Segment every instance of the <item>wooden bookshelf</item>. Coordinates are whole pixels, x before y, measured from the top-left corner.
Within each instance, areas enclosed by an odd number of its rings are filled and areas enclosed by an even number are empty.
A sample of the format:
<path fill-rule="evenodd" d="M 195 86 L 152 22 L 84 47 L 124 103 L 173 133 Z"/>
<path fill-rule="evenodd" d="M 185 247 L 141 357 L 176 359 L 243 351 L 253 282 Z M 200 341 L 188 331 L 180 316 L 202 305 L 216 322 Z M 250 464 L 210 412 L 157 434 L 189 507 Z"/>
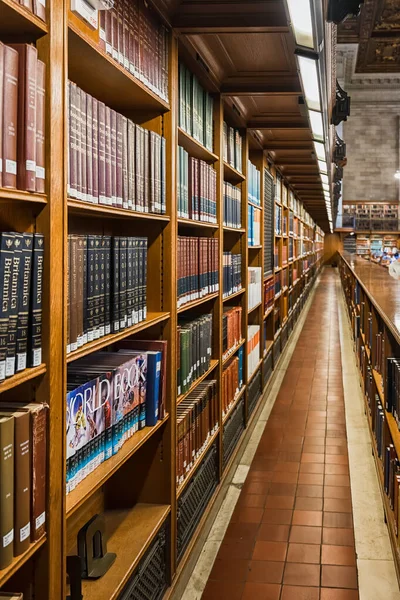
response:
<path fill-rule="evenodd" d="M 217 495 L 225 489 L 226 477 L 245 438 L 246 429 L 254 420 L 273 371 L 285 346 L 282 333 L 290 334 L 321 264 L 311 219 L 297 200 L 293 211 L 302 228 L 294 236 L 295 256 L 289 268 L 298 271 L 291 285 L 276 294 L 273 305 L 265 311 L 263 283 L 281 273 L 283 267 L 282 248 L 288 244 L 289 233 L 270 234 L 272 249 L 279 244 L 279 264 L 269 276 L 264 274 L 264 208 L 272 203 L 272 229 L 277 205 L 286 214 L 290 210 L 266 195 L 264 177 L 268 172 L 276 185 L 278 173 L 243 118 L 232 109 L 232 99 L 186 45 L 174 30 L 168 37 L 168 102 L 160 97 L 99 47 L 99 32 L 92 30 L 70 12 L 62 0 L 47 1 L 48 23 L 43 22 L 13 0 L 0 0 L 0 40 L 5 41 L 36 42 L 40 57 L 47 65 L 46 170 L 46 195 L 0 188 L 0 221 L 4 230 L 43 232 L 46 240 L 43 315 L 43 365 L 28 369 L 1 383 L 0 392 L 5 401 L 28 388 L 36 400 L 49 403 L 47 534 L 0 573 L 0 587 L 7 581 L 17 592 L 24 579 L 39 600 L 56 600 L 67 597 L 66 554 L 76 554 L 77 533 L 96 513 L 104 516 L 109 551 L 117 554 L 116 561 L 100 580 L 83 582 L 84 600 L 115 600 L 144 564 L 143 559 L 163 526 L 167 529 L 165 577 L 171 596 Z M 66 412 L 67 368 L 71 363 L 126 339 L 167 340 L 166 416 L 153 427 L 142 429 L 125 442 L 120 451 L 92 472 L 66 496 Z M 141 126 L 164 136 L 166 143 L 166 214 L 152 214 L 89 203 L 67 197 L 68 109 L 66 93 L 68 80 Z M 95 340 L 67 355 L 68 267 L 68 233 L 107 235 L 146 235 L 149 240 L 147 280 L 147 318 L 139 324 Z M 180 487 L 176 486 L 177 407 L 205 379 L 217 380 L 218 428 L 209 438 Z M 219 239 L 219 291 L 177 307 L 177 236 L 181 234 Z M 216 171 L 217 224 L 177 218 L 177 146 L 182 146 L 190 156 L 210 163 Z M 209 368 L 182 396 L 177 396 L 178 349 L 177 344 L 178 318 L 195 318 L 206 313 L 213 313 L 212 360 Z M 201 86 L 213 97 L 213 148 L 212 152 L 179 126 L 179 60 L 194 72 Z M 215 451 L 215 488 L 191 532 L 185 551 L 178 557 L 180 504 L 190 491 L 204 462 Z M 222 372 L 241 348 L 243 352 L 243 384 L 226 413 L 222 414 Z M 225 180 L 241 188 L 241 228 L 223 226 L 223 184 Z M 225 307 L 242 306 L 241 339 L 224 357 L 222 318 Z M 238 129 L 242 138 L 242 174 L 224 161 L 223 121 Z M 241 290 L 223 298 L 223 251 L 241 255 Z M 261 268 L 261 302 L 248 311 L 249 266 Z M 248 379 L 248 326 L 260 327 L 260 347 L 253 373 Z M 260 244 L 248 247 L 248 205 L 260 211 Z M 249 198 L 249 161 L 260 171 L 260 206 Z M 237 442 L 228 457 L 224 454 L 225 445 L 234 435 Z M 243 415 L 240 436 L 234 429 L 238 413 Z M 158 6 L 154 18 L 165 10 L 152 0 L 149 7 Z"/>

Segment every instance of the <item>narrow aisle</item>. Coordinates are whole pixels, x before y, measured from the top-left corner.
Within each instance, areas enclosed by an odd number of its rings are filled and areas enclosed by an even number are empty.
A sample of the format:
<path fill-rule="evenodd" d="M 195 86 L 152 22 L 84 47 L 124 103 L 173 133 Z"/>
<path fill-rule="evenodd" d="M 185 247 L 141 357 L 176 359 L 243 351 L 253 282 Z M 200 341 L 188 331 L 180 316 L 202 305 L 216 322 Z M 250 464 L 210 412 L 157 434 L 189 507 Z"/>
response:
<path fill-rule="evenodd" d="M 346 430 L 338 315 L 337 281 L 333 270 L 325 269 L 273 408 L 203 594 L 204 600 L 358 600 L 358 590 Z"/>

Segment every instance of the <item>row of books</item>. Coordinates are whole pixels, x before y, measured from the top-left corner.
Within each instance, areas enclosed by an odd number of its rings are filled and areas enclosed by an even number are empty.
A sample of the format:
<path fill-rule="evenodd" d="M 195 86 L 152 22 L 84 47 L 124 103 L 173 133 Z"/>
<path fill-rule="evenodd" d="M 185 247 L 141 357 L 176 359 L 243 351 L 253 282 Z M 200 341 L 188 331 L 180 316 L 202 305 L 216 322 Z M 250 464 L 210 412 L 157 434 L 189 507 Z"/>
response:
<path fill-rule="evenodd" d="M 234 352 L 237 346 L 242 340 L 242 333 L 241 335 L 242 327 L 241 325 L 242 321 L 242 306 L 236 306 L 234 307 L 224 307 L 224 310 L 222 318 L 222 345 L 223 359 L 226 359 L 230 354 Z"/>
<path fill-rule="evenodd" d="M 137 211 L 164 214 L 166 210 L 166 149 L 165 138 L 134 123 L 123 115 L 115 111 L 82 90 L 70 81 L 68 87 L 68 193 L 70 197 L 91 203 Z"/>
<path fill-rule="evenodd" d="M 39 60 L 36 47 L 28 44 L 17 44 L 7 45 L 0 43 L 0 187 L 15 189 L 32 192 L 45 193 L 45 164 L 46 160 L 45 149 L 45 92 L 46 70 L 45 64 Z"/>
<path fill-rule="evenodd" d="M 195 462 L 205 450 L 209 439 L 218 430 L 218 403 L 217 380 L 206 380 L 198 385 L 194 391 L 189 394 L 187 398 L 178 405 L 177 410 L 177 485 L 181 485 L 184 481 Z"/>
<path fill-rule="evenodd" d="M 281 291 L 282 289 L 280 272 L 274 275 L 274 283 L 275 295 L 278 295 Z"/>
<path fill-rule="evenodd" d="M 166 364 L 167 341 L 158 341 L 125 340 L 119 343 L 115 352 L 98 352 L 74 362 L 69 366 L 67 375 L 66 426 L 67 466 L 67 494 L 71 492 L 91 473 L 101 464 L 119 451 L 127 440 L 140 430 L 153 426 L 165 416 Z"/>
<path fill-rule="evenodd" d="M 400 497 L 399 493 L 400 489 L 400 464 L 394 445 L 391 444 L 387 446 L 386 445 L 383 459 L 384 477 L 384 489 L 389 501 L 389 504 L 394 514 L 394 521 L 397 537 L 399 534 L 399 503 Z"/>
<path fill-rule="evenodd" d="M 178 346 L 178 353 L 177 362 L 178 366 L 177 381 L 177 396 L 185 393 L 190 389 L 191 385 L 209 369 L 211 363 L 212 345 L 212 314 L 206 314 L 192 320 L 179 319 L 177 334 Z"/>
<path fill-rule="evenodd" d="M 274 280 L 275 279 L 271 278 L 264 283 L 264 314 L 272 308 L 274 304 L 275 294 L 275 289 Z"/>
<path fill-rule="evenodd" d="M 0 381 L 12 376 L 28 367 L 38 367 L 42 361 L 42 301 L 44 257 L 44 238 L 42 234 L 3 232 L 0 237 Z"/>
<path fill-rule="evenodd" d="M 276 204 L 275 209 L 275 234 L 278 235 L 282 235 L 283 230 L 282 223 L 282 207 Z"/>
<path fill-rule="evenodd" d="M 138 237 L 87 235 L 69 234 L 68 239 L 69 265 L 68 274 L 69 282 L 68 305 L 67 353 L 72 352 L 94 340 L 119 331 L 145 320 L 147 315 L 147 249 L 148 241 L 146 237 Z"/>
<path fill-rule="evenodd" d="M 99 41 L 101 48 L 130 73 L 147 86 L 151 91 L 164 100 L 168 102 L 168 48 L 169 36 L 167 30 L 148 7 L 147 3 L 140 0 L 114 0 L 113 9 L 100 11 L 100 32 Z"/>
<path fill-rule="evenodd" d="M 262 302 L 262 267 L 248 267 L 248 309 L 250 310 Z"/>
<path fill-rule="evenodd" d="M 260 187 L 260 170 L 248 160 L 248 171 L 247 175 L 248 187 L 248 200 L 256 205 L 261 206 Z"/>
<path fill-rule="evenodd" d="M 214 168 L 202 160 L 191 157 L 182 147 L 178 146 L 178 175 L 177 198 L 177 211 L 178 217 L 212 223 L 217 223 L 217 194 L 216 190 L 217 174 Z"/>
<path fill-rule="evenodd" d="M 242 258 L 241 254 L 234 254 L 230 252 L 223 252 L 223 297 L 226 298 L 242 289 L 242 279 L 241 275 L 242 269 Z"/>
<path fill-rule="evenodd" d="M 248 328 L 247 353 L 247 373 L 248 379 L 252 376 L 254 372 L 257 368 L 259 364 L 260 358 L 260 325 L 249 325 Z"/>
<path fill-rule="evenodd" d="M 243 385 L 243 358 L 244 354 L 242 346 L 238 351 L 237 355 L 232 358 L 223 370 L 222 379 L 222 415 L 225 416 L 233 405 L 241 390 Z"/>
<path fill-rule="evenodd" d="M 249 204 L 248 207 L 248 246 L 256 246 L 261 245 L 261 210 Z"/>
<path fill-rule="evenodd" d="M 223 225 L 228 227 L 240 229 L 242 225 L 241 210 L 241 189 L 238 187 L 228 182 L 224 182 L 223 187 Z"/>
<path fill-rule="evenodd" d="M 191 301 L 202 298 L 219 290 L 219 238 L 192 237 L 178 236 L 178 248 L 177 252 L 178 274 L 178 308 Z"/>
<path fill-rule="evenodd" d="M 27 550 L 31 542 L 39 540 L 45 534 L 47 495 L 47 431 L 48 405 L 43 403 L 28 403 L 18 402 L 8 403 L 3 401 L 1 406 L 0 423 L 0 477 L 1 495 L 0 528 L 1 541 L 0 548 L 0 570 L 8 567 L 14 558 Z"/>
<path fill-rule="evenodd" d="M 387 382 L 385 399 L 386 405 L 386 410 L 393 415 L 400 430 L 400 359 L 394 358 L 387 358 L 386 378 Z"/>
<path fill-rule="evenodd" d="M 46 23 L 46 0 L 20 0 L 18 3 L 18 0 L 14 0 L 16 4 L 19 4 L 25 8 Z M 2 597 L 0 593 L 0 598 Z"/>
<path fill-rule="evenodd" d="M 229 126 L 225 121 L 223 124 L 223 158 L 225 162 L 241 173 L 242 173 L 242 163 L 243 139 L 239 130 Z"/>
<path fill-rule="evenodd" d="M 202 88 L 196 76 L 188 70 L 184 64 L 180 62 L 179 67 L 179 127 L 212 152 L 213 148 L 213 100 L 210 94 Z"/>
<path fill-rule="evenodd" d="M 283 244 L 282 247 L 282 254 L 281 252 L 282 260 L 282 265 L 287 265 L 288 261 L 288 249 L 287 245 Z"/>
<path fill-rule="evenodd" d="M 385 360 L 385 337 L 383 332 L 378 332 L 375 336 L 375 344 L 373 356 L 374 367 L 376 371 L 382 375 L 384 374 Z"/>

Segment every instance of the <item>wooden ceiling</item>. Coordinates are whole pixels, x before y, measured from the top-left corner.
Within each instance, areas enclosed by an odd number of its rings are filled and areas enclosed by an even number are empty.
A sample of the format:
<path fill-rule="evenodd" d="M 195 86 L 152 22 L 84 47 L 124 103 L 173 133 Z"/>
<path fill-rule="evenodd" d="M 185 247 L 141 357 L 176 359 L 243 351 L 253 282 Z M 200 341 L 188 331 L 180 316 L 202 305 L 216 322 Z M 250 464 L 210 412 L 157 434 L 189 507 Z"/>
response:
<path fill-rule="evenodd" d="M 358 18 L 349 20 L 340 25 L 338 29 L 338 43 L 359 43 L 356 69 L 356 73 L 400 73 L 400 0 L 365 0 Z"/>
<path fill-rule="evenodd" d="M 323 229 L 329 230 L 325 205 L 307 117 L 302 107 L 301 88 L 294 55 L 295 47 L 293 36 L 289 28 L 283 0 L 152 0 L 177 33 L 184 59 L 210 90 L 221 92 L 225 100 L 228 118 L 233 125 L 250 128 L 254 138 L 254 147 L 263 147 L 303 202 L 313 218 Z"/>

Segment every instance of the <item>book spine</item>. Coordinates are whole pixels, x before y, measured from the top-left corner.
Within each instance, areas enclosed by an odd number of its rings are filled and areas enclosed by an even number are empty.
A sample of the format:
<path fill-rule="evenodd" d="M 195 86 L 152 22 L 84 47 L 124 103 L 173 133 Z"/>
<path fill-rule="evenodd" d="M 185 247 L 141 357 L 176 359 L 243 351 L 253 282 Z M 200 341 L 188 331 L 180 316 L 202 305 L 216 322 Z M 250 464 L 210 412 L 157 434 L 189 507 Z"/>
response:
<path fill-rule="evenodd" d="M 134 210 L 136 206 L 135 195 L 135 168 L 136 164 L 135 145 L 135 127 L 134 123 L 129 119 L 127 123 L 128 127 L 128 138 L 127 142 L 128 154 L 128 208 Z"/>
<path fill-rule="evenodd" d="M 100 316 L 101 308 L 100 285 L 100 256 L 101 236 L 96 235 L 94 238 L 94 305 L 94 339 L 100 339 Z"/>
<path fill-rule="evenodd" d="M 92 150 L 92 198 L 94 203 L 99 205 L 99 103 L 96 98 L 92 98 L 92 140 L 91 144 Z"/>
<path fill-rule="evenodd" d="M 111 333 L 111 236 L 104 236 L 105 244 L 105 293 L 104 297 L 105 307 L 104 314 L 105 336 Z"/>
<path fill-rule="evenodd" d="M 98 194 L 99 204 L 103 205 L 107 205 L 106 176 L 106 108 L 104 103 L 98 101 Z"/>
<path fill-rule="evenodd" d="M 68 81 L 67 95 L 68 107 L 68 174 L 67 193 L 69 197 L 74 198 L 76 197 L 76 152 L 75 145 L 76 141 L 75 124 L 74 87 L 76 86 L 70 81 Z"/>
<path fill-rule="evenodd" d="M 88 340 L 88 320 L 87 297 L 87 278 L 88 274 L 87 269 L 87 255 L 88 251 L 87 242 L 87 237 L 85 234 L 82 238 L 82 246 L 81 250 L 82 258 L 82 331 L 83 345 L 87 344 Z"/>
<path fill-rule="evenodd" d="M 127 305 L 126 300 L 127 278 L 127 271 L 126 267 L 127 255 L 127 237 L 120 237 L 119 262 L 119 310 L 120 330 L 124 329 L 127 324 Z"/>
<path fill-rule="evenodd" d="M 31 514 L 31 542 L 37 541 L 45 533 L 46 511 L 46 475 L 47 453 L 47 423 L 48 405 L 42 404 L 31 411 L 31 428 L 32 450 L 32 490 L 31 505 L 32 509 Z"/>
<path fill-rule="evenodd" d="M 6 366 L 7 350 L 8 332 L 10 308 L 12 272 L 13 265 L 14 243 L 14 234 L 2 233 L 0 235 L 1 242 L 0 251 L 0 279 L 1 283 L 0 290 L 0 375 L 0 381 L 4 380 L 6 376 Z"/>
<path fill-rule="evenodd" d="M 99 13 L 99 43 L 100 47 L 104 52 L 106 49 L 106 12 L 109 12 L 105 10 L 100 10 Z"/>
<path fill-rule="evenodd" d="M 20 278 L 18 300 L 18 313 L 17 328 L 16 351 L 16 371 L 19 372 L 25 369 L 27 365 L 27 352 L 28 330 L 30 303 L 30 291 L 31 281 L 32 259 L 33 234 L 28 233 L 24 233 L 22 241 L 22 263 L 20 273 Z"/>
<path fill-rule="evenodd" d="M 88 194 L 87 162 L 86 154 L 87 152 L 87 107 L 86 103 L 87 95 L 83 90 L 79 89 L 80 101 L 79 105 L 80 107 L 79 117 L 80 123 L 80 158 L 81 164 L 80 168 L 81 178 L 81 200 L 86 201 L 90 201 Z"/>
<path fill-rule="evenodd" d="M 83 198 L 82 189 L 82 143 L 81 120 L 81 90 L 75 85 L 75 112 L 76 134 L 75 140 L 76 146 L 76 198 L 80 200 L 84 199 Z"/>
<path fill-rule="evenodd" d="M 106 284 L 105 279 L 105 258 L 106 254 L 105 250 L 106 246 L 106 239 L 104 236 L 99 239 L 100 244 L 99 247 L 99 327 L 100 331 L 99 333 L 99 337 L 103 337 L 105 334 L 105 288 Z"/>
<path fill-rule="evenodd" d="M 4 569 L 12 562 L 13 554 L 14 526 L 14 417 L 4 417 L 0 419 L 0 520 L 0 569 Z"/>
<path fill-rule="evenodd" d="M 120 318 L 119 311 L 119 301 L 120 275 L 119 256 L 120 238 L 115 235 L 112 239 L 112 301 L 111 306 L 112 310 L 111 314 L 112 318 L 112 332 L 115 333 L 119 331 L 119 322 Z"/>
<path fill-rule="evenodd" d="M 133 272 L 134 265 L 133 263 L 134 259 L 133 256 L 134 250 L 133 246 L 134 242 L 134 238 L 128 236 L 127 241 L 127 247 L 126 268 L 127 272 L 126 291 L 126 302 L 127 324 L 128 327 L 131 327 L 133 323 L 133 293 L 134 289 Z"/>
<path fill-rule="evenodd" d="M 83 344 L 83 237 L 85 236 L 79 235 L 77 238 L 77 306 L 77 345 L 79 349 Z"/>
<path fill-rule="evenodd" d="M 30 302 L 31 306 L 29 326 L 29 333 L 28 338 L 29 342 L 28 363 L 28 367 L 35 367 L 40 365 L 42 361 L 42 302 L 43 280 L 44 246 L 44 236 L 41 234 L 34 234 L 32 274 L 31 285 L 31 298 Z"/>
<path fill-rule="evenodd" d="M 40 60 L 37 61 L 36 82 L 36 174 L 36 192 L 41 193 L 45 193 L 45 177 L 46 173 L 45 166 L 46 159 L 45 152 L 45 117 L 46 105 L 45 96 L 46 66 L 44 62 Z"/>
<path fill-rule="evenodd" d="M 117 113 L 111 109 L 110 112 L 110 128 L 111 150 L 111 205 L 115 207 L 117 204 Z"/>
<path fill-rule="evenodd" d="M 34 46 L 26 44 L 17 44 L 13 46 L 17 51 L 19 55 L 18 117 L 17 136 L 17 185 L 19 189 L 36 192 L 36 81 L 37 59 L 37 51 Z"/>
<path fill-rule="evenodd" d="M 132 320 L 135 325 L 139 322 L 139 240 L 136 236 L 133 239 L 133 291 L 132 298 L 133 296 L 132 316 Z"/>
<path fill-rule="evenodd" d="M 19 71 L 18 67 L 19 57 L 18 52 L 9 46 L 4 45 L 4 59 L 3 110 L 2 117 L 3 121 L 2 132 L 3 136 L 2 141 L 2 186 L 8 188 L 16 188 L 17 182 L 17 132 L 18 110 L 18 87 Z"/>
<path fill-rule="evenodd" d="M 117 207 L 122 208 L 123 206 L 123 124 L 124 126 L 123 116 L 119 113 L 115 113 L 116 125 L 116 162 L 115 173 L 116 177 L 115 188 L 115 203 Z"/>
<path fill-rule="evenodd" d="M 105 109 L 105 196 L 107 205 L 112 205 L 112 186 L 113 182 L 112 169 L 112 161 L 111 157 L 112 153 L 111 130 L 111 109 L 106 106 Z"/>
<path fill-rule="evenodd" d="M 14 500 L 15 522 L 14 555 L 18 556 L 28 549 L 30 542 L 30 533 L 31 529 L 30 516 L 30 506 L 31 484 L 32 477 L 31 470 L 31 449 L 30 426 L 30 411 L 21 411 L 15 415 L 14 419 L 15 429 L 14 427 L 15 453 L 14 478 L 15 489 Z"/>
<path fill-rule="evenodd" d="M 149 130 L 145 129 L 143 131 L 144 139 L 143 143 L 144 151 L 143 155 L 144 167 L 144 174 L 143 179 L 144 191 L 143 196 L 144 208 L 144 212 L 150 212 L 150 156 L 149 158 L 150 150 L 150 141 Z"/>
<path fill-rule="evenodd" d="M 129 199 L 128 168 L 128 122 L 127 118 L 121 115 L 122 141 L 122 206 L 125 210 L 129 208 L 128 197 Z"/>
<path fill-rule="evenodd" d="M 87 201 L 92 203 L 95 202 L 93 195 L 93 156 L 92 152 L 93 124 L 93 97 L 86 93 L 86 153 L 85 151 L 86 159 L 86 169 L 87 191 Z"/>
<path fill-rule="evenodd" d="M 46 0 L 33 0 L 33 10 L 35 15 L 45 22 L 46 22 Z"/>
<path fill-rule="evenodd" d="M 12 270 L 10 290 L 9 320 L 8 325 L 7 347 L 6 364 L 6 377 L 12 377 L 15 373 L 16 342 L 17 336 L 18 310 L 18 298 L 21 291 L 20 285 L 23 239 L 23 234 L 15 233 L 14 236 L 14 250 Z"/>
<path fill-rule="evenodd" d="M 95 292 L 95 236 L 89 234 L 87 241 L 87 336 L 88 342 L 92 342 L 94 339 L 94 325 L 95 309 L 94 305 L 95 299 L 94 300 Z"/>
<path fill-rule="evenodd" d="M 76 236 L 69 234 L 68 239 L 69 267 L 69 317 L 70 325 L 69 332 L 70 330 L 69 341 L 70 351 L 72 352 L 77 350 L 77 279 L 77 259 L 76 240 Z"/>

